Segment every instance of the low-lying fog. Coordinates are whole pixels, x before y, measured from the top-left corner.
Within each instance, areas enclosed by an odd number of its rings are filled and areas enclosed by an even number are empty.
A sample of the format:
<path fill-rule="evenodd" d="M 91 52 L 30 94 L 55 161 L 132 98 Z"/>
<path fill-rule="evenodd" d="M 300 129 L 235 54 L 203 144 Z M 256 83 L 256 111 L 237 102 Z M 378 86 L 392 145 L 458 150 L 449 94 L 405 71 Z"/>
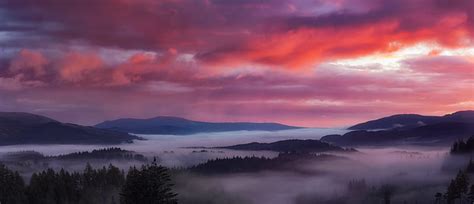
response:
<path fill-rule="evenodd" d="M 179 186 L 184 186 L 181 191 L 186 193 L 180 196 L 190 203 L 257 203 L 287 204 L 294 203 L 350 203 L 344 195 L 349 194 L 347 187 L 349 182 L 355 180 L 365 180 L 368 190 L 361 189 L 360 194 L 369 194 L 372 187 L 379 188 L 386 185 L 393 186 L 393 194 L 392 203 L 429 203 L 433 203 L 435 192 L 445 192 L 447 183 L 452 175 L 441 173 L 441 166 L 446 155 L 446 150 L 419 149 L 415 151 L 412 146 L 407 148 L 365 149 L 359 149 L 360 153 L 350 154 L 343 154 L 351 159 L 300 164 L 307 169 L 311 169 L 317 172 L 324 172 L 319 175 L 312 175 L 283 172 L 264 172 L 248 174 L 240 174 L 229 176 L 191 176 L 181 178 L 186 181 Z M 353 202 L 357 203 L 383 203 L 383 196 L 378 194 L 380 190 L 375 190 L 374 201 Z M 216 195 L 210 199 L 207 195 Z M 344 202 L 336 200 L 340 197 Z"/>
<path fill-rule="evenodd" d="M 353 180 L 364 180 L 368 187 L 393 186 L 393 198 L 392 203 L 416 203 L 433 203 L 435 192 L 444 192 L 447 184 L 453 175 L 441 173 L 440 169 L 447 153 L 447 148 L 436 149 L 423 147 L 394 147 L 390 148 L 358 148 L 359 153 L 343 154 L 346 159 L 301 164 L 304 168 L 322 173 L 314 174 L 306 174 L 287 172 L 266 172 L 211 176 L 202 176 L 186 174 L 178 176 L 175 181 L 180 203 L 269 203 L 273 204 L 338 203 L 337 199 L 342 198 L 349 193 L 347 187 L 349 182 Z M 236 151 L 212 149 L 205 152 L 200 152 L 201 148 L 182 148 L 186 147 L 207 147 L 231 145 L 252 142 L 271 142 L 288 139 L 316 139 L 329 134 L 343 134 L 346 130 L 336 129 L 300 129 L 274 132 L 256 131 L 244 131 L 220 133 L 207 133 L 181 136 L 163 135 L 140 135 L 148 140 L 136 141 L 132 144 L 113 145 L 122 149 L 131 150 L 149 156 L 159 156 L 161 164 L 169 167 L 186 166 L 202 163 L 209 159 L 236 156 L 262 156 L 275 157 L 278 153 L 263 151 Z M 90 145 L 17 145 L 0 147 L 0 153 L 32 150 L 48 155 L 56 155 L 103 148 L 108 146 Z M 373 203 L 381 203 L 383 198 L 375 196 Z"/>
<path fill-rule="evenodd" d="M 241 131 L 210 133 L 204 133 L 189 135 L 137 135 L 146 139 L 142 141 L 135 141 L 131 144 L 111 145 L 113 146 L 105 145 L 24 145 L 2 146 L 0 149 L 0 154 L 8 152 L 29 151 L 29 150 L 39 152 L 45 155 L 57 155 L 71 153 L 81 151 L 89 151 L 106 147 L 119 147 L 123 149 L 137 152 L 150 157 L 157 156 L 159 157 L 163 165 L 170 167 L 185 166 L 197 164 L 205 161 L 211 158 L 220 158 L 232 156 L 266 156 L 270 157 L 278 155 L 273 152 L 259 151 L 255 152 L 224 150 L 226 151 L 212 150 L 197 153 L 192 151 L 199 151 L 199 148 L 185 148 L 188 147 L 207 147 L 224 146 L 254 142 L 272 142 L 289 139 L 318 139 L 329 134 L 342 134 L 348 131 L 343 129 L 315 128 L 300 129 L 277 131 Z"/>

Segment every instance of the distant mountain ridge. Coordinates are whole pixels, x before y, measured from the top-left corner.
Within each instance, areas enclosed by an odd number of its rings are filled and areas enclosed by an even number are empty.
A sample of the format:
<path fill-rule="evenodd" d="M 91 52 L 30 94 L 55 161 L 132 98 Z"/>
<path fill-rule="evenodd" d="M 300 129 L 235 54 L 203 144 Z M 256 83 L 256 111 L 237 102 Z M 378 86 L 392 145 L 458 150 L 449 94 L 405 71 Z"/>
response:
<path fill-rule="evenodd" d="M 208 132 L 223 132 L 227 131 L 254 130 L 274 131 L 281 130 L 296 129 L 301 127 L 289 126 L 277 123 L 262 123 L 240 122 L 207 122 L 195 121 L 177 117 L 163 116 L 146 119 L 138 119 L 128 118 L 106 121 L 95 125 L 96 128 L 108 129 L 132 133 L 139 134 L 166 134 L 183 135 Z"/>
<path fill-rule="evenodd" d="M 0 145 L 31 144 L 115 144 L 132 142 L 133 139 L 139 139 L 139 137 L 120 132 L 79 125 L 64 123 L 42 116 L 29 113 L 13 112 L 0 112 Z"/>
<path fill-rule="evenodd" d="M 348 128 L 350 130 L 364 130 L 387 129 L 398 128 L 402 129 L 406 129 L 439 123 L 450 122 L 461 122 L 466 123 L 474 122 L 474 110 L 467 110 L 465 111 L 460 111 L 442 116 L 426 116 L 415 114 L 402 114 L 394 115 L 373 120 L 362 123 L 357 124 Z"/>

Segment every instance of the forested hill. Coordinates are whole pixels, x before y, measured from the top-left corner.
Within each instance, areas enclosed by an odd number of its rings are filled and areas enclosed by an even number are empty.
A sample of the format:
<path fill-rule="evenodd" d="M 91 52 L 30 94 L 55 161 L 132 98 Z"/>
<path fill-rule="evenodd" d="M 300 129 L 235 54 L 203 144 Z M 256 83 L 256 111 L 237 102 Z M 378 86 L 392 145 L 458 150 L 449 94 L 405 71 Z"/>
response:
<path fill-rule="evenodd" d="M 333 135 L 325 136 L 321 138 L 322 141 L 341 146 L 384 146 L 409 145 L 442 146 L 449 146 L 454 142 L 468 137 L 474 134 L 474 123 L 452 122 L 447 122 L 443 123 L 439 123 L 406 129 L 394 129 L 373 131 L 363 130 L 352 131 L 342 135 Z"/>
<path fill-rule="evenodd" d="M 273 158 L 257 157 L 254 156 L 250 157 L 245 157 L 221 158 L 210 160 L 204 163 L 188 168 L 189 171 L 201 174 L 221 174 L 244 173 L 248 173 L 264 171 L 289 171 L 304 174 L 314 174 L 323 173 L 312 169 L 308 169 L 302 164 L 306 164 L 309 162 L 315 162 L 317 163 L 325 161 L 343 160 L 347 158 L 326 154 L 298 153 L 280 153 L 277 157 Z"/>
<path fill-rule="evenodd" d="M 408 129 L 413 128 L 440 123 L 454 122 L 459 123 L 474 123 L 474 110 L 468 110 L 464 111 L 460 111 L 442 116 L 427 116 L 415 114 L 402 114 L 394 115 L 377 119 L 354 125 L 347 129 L 354 130 L 365 130 L 388 129 L 396 128 L 401 129 Z"/>
<path fill-rule="evenodd" d="M 285 140 L 269 143 L 261 143 L 255 142 L 251 143 L 220 147 L 215 147 L 217 148 L 239 150 L 251 150 L 256 151 L 263 150 L 281 152 L 316 152 L 339 151 L 356 151 L 353 149 L 346 149 L 317 140 L 301 140 L 293 139 L 291 140 Z"/>

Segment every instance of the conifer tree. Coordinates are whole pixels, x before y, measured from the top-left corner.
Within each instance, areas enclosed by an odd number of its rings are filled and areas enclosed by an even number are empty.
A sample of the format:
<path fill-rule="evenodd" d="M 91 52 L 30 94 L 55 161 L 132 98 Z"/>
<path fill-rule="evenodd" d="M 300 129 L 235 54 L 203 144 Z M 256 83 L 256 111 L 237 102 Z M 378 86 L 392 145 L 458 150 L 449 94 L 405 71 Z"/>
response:
<path fill-rule="evenodd" d="M 171 187 L 172 187 L 170 176 L 167 169 L 164 167 L 160 166 L 159 167 L 155 161 L 150 165 L 145 165 L 138 169 L 134 167 L 130 168 L 130 169 L 127 175 L 125 184 L 122 190 L 121 196 L 121 203 L 126 204 L 133 204 L 137 203 L 150 204 L 177 204 L 176 194 L 172 191 Z"/>
<path fill-rule="evenodd" d="M 448 204 L 453 203 L 458 199 L 463 199 L 468 197 L 469 185 L 469 178 L 467 174 L 463 171 L 459 171 L 455 179 L 452 180 L 449 185 L 447 190 L 446 197 Z"/>

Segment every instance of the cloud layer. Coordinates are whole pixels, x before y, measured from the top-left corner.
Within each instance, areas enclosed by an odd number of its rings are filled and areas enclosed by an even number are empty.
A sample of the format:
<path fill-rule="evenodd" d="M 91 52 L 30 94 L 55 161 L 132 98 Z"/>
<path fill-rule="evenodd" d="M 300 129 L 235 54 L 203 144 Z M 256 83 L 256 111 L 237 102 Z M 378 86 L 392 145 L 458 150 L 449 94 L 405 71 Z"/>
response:
<path fill-rule="evenodd" d="M 194 1 L 108 0 L 93 1 L 85 0 L 7 0 L 0 3 L 0 44 L 3 49 L 0 53 L 0 110 L 37 112 L 72 122 L 90 124 L 115 117 L 151 117 L 157 115 L 174 115 L 206 120 L 229 120 L 276 121 L 299 125 L 320 126 L 338 126 L 387 114 L 415 112 L 429 114 L 441 114 L 456 110 L 474 108 L 473 78 L 474 68 L 474 3 L 469 0 L 451 1 L 447 0 L 393 1 L 380 0 L 334 1 L 323 0 L 305 1 L 198 0 Z M 383 63 L 360 60 L 371 55 L 384 62 L 395 61 L 396 69 Z M 412 49 L 422 44 L 429 52 Z M 411 49 L 412 53 L 397 55 Z M 342 59 L 350 62 L 341 64 Z"/>

